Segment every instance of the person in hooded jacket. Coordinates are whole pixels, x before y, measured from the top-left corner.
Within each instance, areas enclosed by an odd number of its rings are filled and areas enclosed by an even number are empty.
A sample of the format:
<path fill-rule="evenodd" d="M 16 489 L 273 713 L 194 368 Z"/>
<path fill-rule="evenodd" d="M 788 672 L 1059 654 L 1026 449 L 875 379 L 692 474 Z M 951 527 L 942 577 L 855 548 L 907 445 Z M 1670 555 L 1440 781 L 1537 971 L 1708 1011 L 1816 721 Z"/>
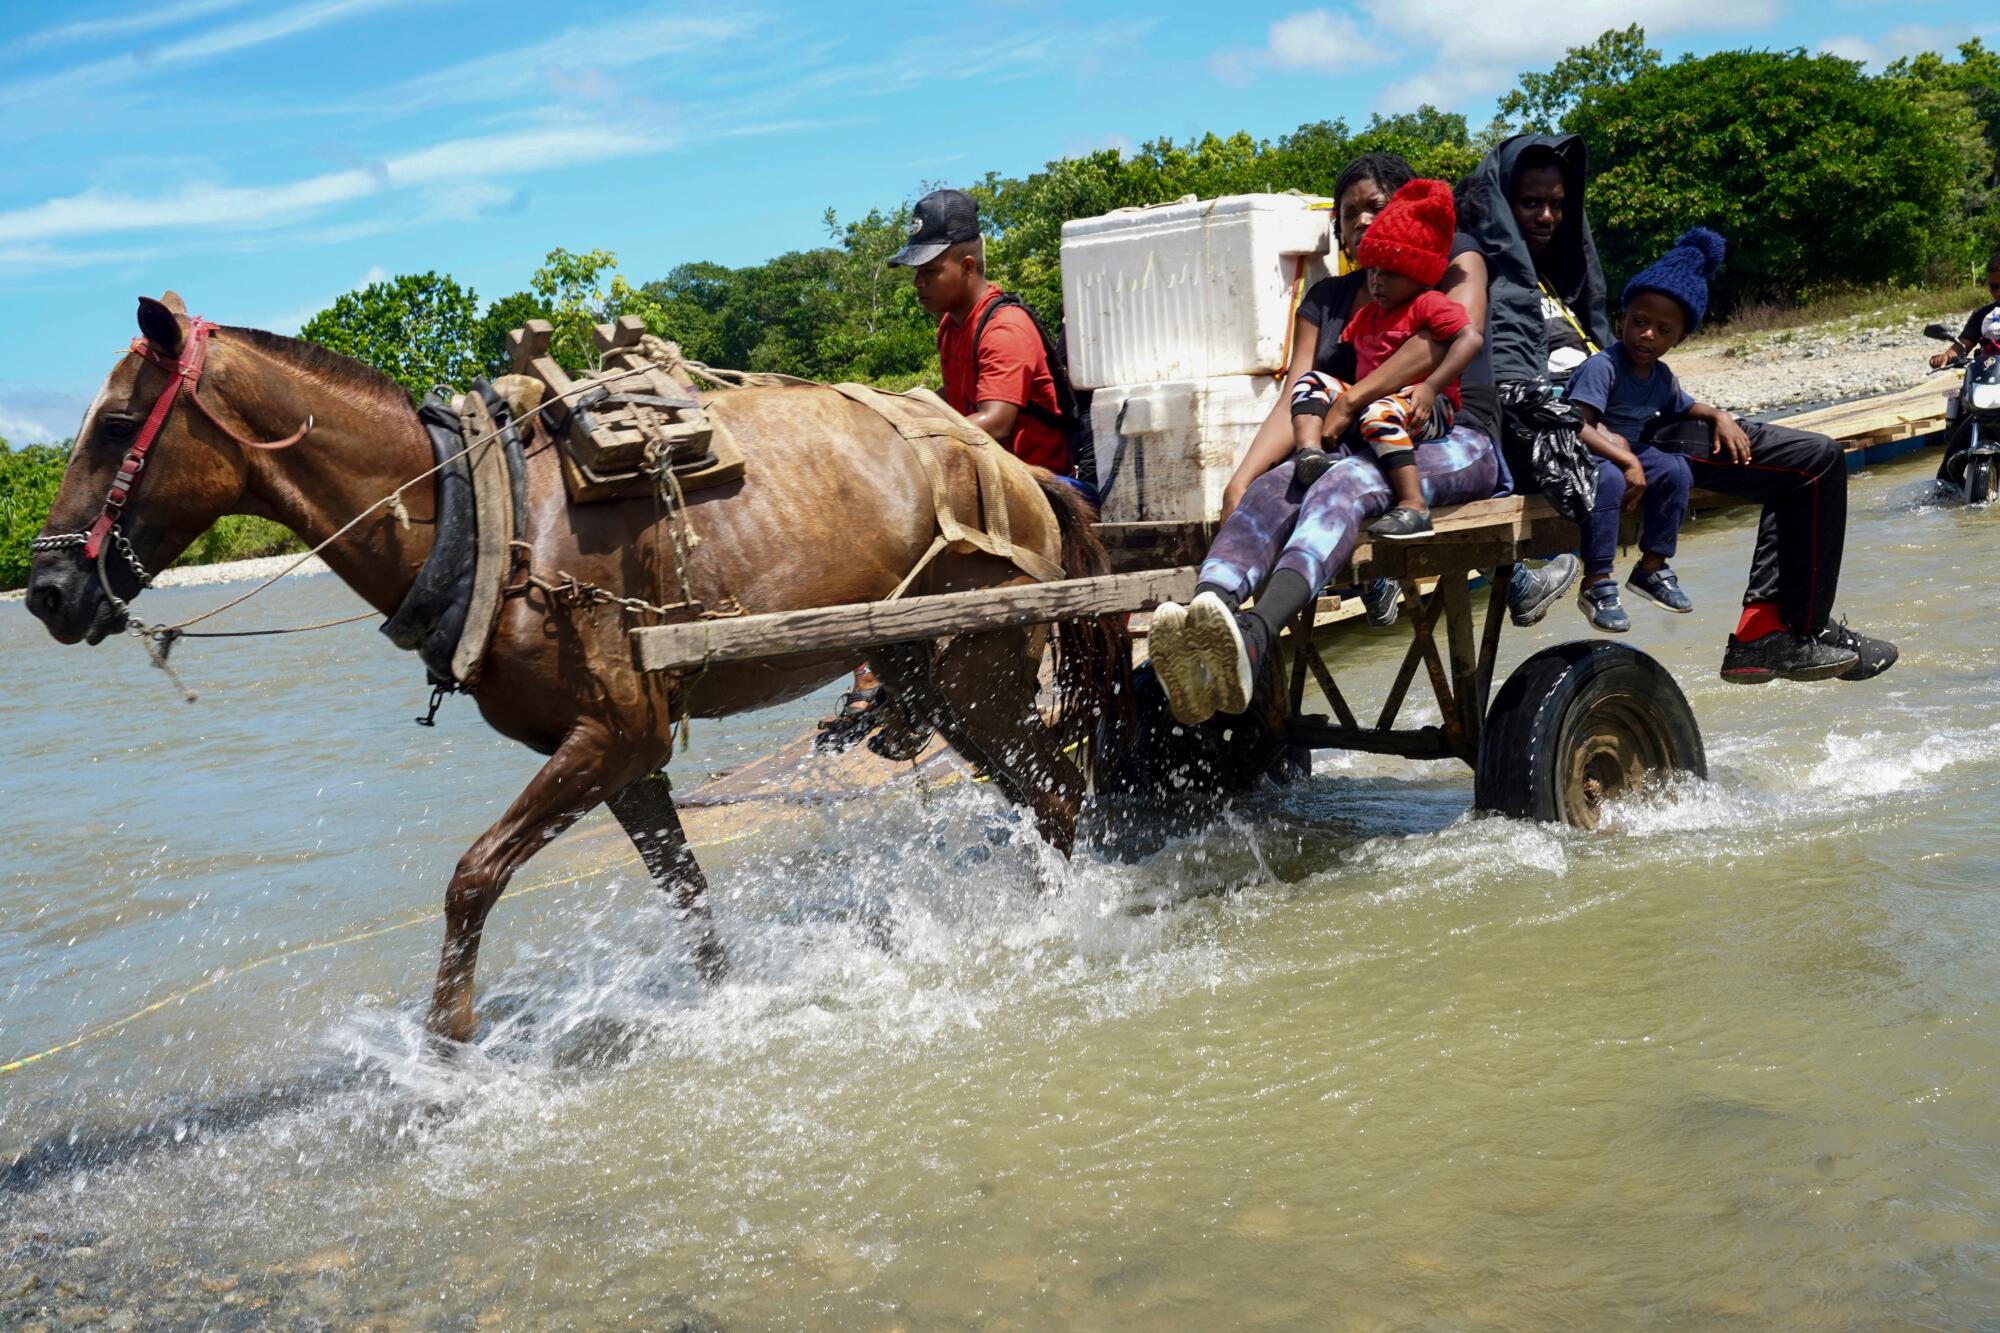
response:
<path fill-rule="evenodd" d="M 1260 668 L 1277 633 L 1347 561 L 1369 521 L 1391 508 L 1391 490 L 1372 459 L 1343 455 L 1310 488 L 1300 483 L 1293 460 L 1292 392 L 1314 370 L 1350 382 L 1360 403 L 1432 374 L 1446 355 L 1443 345 L 1423 334 L 1409 339 L 1372 375 L 1357 383 L 1353 344 L 1342 339 L 1349 321 L 1369 299 L 1365 272 L 1356 271 L 1315 283 L 1298 308 L 1285 384 L 1223 495 L 1223 523 L 1202 564 L 1196 598 L 1186 607 L 1167 610 L 1167 620 L 1192 619 L 1192 633 L 1167 637 L 1190 651 L 1154 655 L 1155 673 L 1179 676 L 1169 698 L 1179 720 L 1193 725 L 1217 713 L 1243 713 L 1266 674 Z M 1481 500 L 1510 490 L 1491 436 L 1492 388 L 1481 354 L 1460 378 L 1462 407 L 1446 437 L 1417 445 L 1417 468 L 1428 504 Z M 1335 239 L 1351 262 L 1377 215 L 1415 173 L 1401 156 L 1378 152 L 1352 161 L 1335 184 Z M 1462 233 L 1454 235 L 1439 291 L 1464 307 L 1475 328 L 1485 323 L 1486 274 L 1477 243 Z M 1509 597 L 1517 624 L 1537 621 L 1580 575 L 1581 561 L 1570 555 L 1518 580 Z M 1397 617 L 1397 581 L 1379 578 L 1362 593 L 1371 624 L 1387 625 Z M 1255 597 L 1250 618 L 1238 616 L 1244 602 Z"/>
<path fill-rule="evenodd" d="M 1460 229 L 1480 243 L 1488 271 L 1487 342 L 1493 380 L 1499 384 L 1545 379 L 1559 386 L 1587 358 L 1612 343 L 1605 278 L 1583 205 L 1588 163 L 1582 136 L 1528 134 L 1507 139 L 1491 150 L 1459 187 Z"/>

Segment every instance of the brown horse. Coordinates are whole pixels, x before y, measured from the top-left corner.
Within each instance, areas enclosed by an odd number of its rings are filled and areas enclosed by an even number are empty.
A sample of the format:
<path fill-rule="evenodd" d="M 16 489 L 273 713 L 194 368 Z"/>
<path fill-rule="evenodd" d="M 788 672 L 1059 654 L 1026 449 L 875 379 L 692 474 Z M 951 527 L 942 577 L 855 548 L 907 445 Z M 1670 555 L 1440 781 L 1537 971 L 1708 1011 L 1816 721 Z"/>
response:
<path fill-rule="evenodd" d="M 609 608 L 579 609 L 533 586 L 507 599 L 473 694 L 493 728 L 548 757 L 537 776 L 459 861 L 446 892 L 444 945 L 428 1021 L 434 1034 L 462 1042 L 474 1034 L 473 975 L 483 923 L 512 876 L 539 848 L 599 803 L 606 803 L 699 934 L 695 955 L 712 977 L 721 965 L 701 872 L 685 840 L 664 773 L 677 716 L 721 717 L 800 697 L 854 668 L 860 653 L 838 652 L 734 666 L 682 681 L 637 671 L 627 633 L 635 622 Z M 222 515 L 243 513 L 274 519 L 314 546 L 401 484 L 433 467 L 432 447 L 406 394 L 379 372 L 311 345 L 254 330 L 217 328 L 207 343 L 206 366 L 168 410 L 101 562 L 86 560 L 79 543 L 38 550 L 31 567 L 27 605 L 60 643 L 97 642 L 126 628 L 125 602 L 144 586 L 132 565 L 163 569 Z M 828 388 L 728 389 L 709 398 L 747 455 L 744 480 L 690 496 L 685 517 L 696 539 L 686 573 L 697 601 L 765 613 L 882 599 L 919 563 L 935 533 L 932 491 L 914 452 L 884 419 Z M 1008 629 L 871 653 L 895 695 L 1034 814 L 1041 837 L 1068 852 L 1085 783 L 1036 705 L 1042 633 Z M 528 442 L 526 538 L 537 575 L 565 571 L 614 593 L 664 603 L 678 590 L 659 505 L 642 499 L 572 507 L 553 448 L 538 434 Z M 145 341 L 118 363 L 87 412 L 43 541 L 77 543 L 101 514 L 119 468 L 175 377 L 170 371 L 193 335 L 184 308 L 170 292 L 163 303 L 141 297 L 138 322 Z M 332 569 L 376 610 L 390 614 L 408 594 L 431 545 L 437 498 L 429 481 L 411 488 L 404 513 L 381 508 L 321 552 Z M 1109 572 L 1086 509 L 1066 485 L 1003 454 L 1006 504 L 1015 541 L 1076 577 Z M 1108 711 L 1117 685 L 1109 664 L 1130 661 L 1121 629 L 1098 620 L 1061 628 L 1057 697 L 1073 725 Z M 1003 560 L 977 553 L 941 555 L 911 585 L 915 594 L 1001 586 L 1025 578 Z M 978 513 L 976 470 L 961 448 L 945 468 L 958 514 Z M 311 429 L 292 448 L 247 447 L 285 438 L 309 419 Z"/>

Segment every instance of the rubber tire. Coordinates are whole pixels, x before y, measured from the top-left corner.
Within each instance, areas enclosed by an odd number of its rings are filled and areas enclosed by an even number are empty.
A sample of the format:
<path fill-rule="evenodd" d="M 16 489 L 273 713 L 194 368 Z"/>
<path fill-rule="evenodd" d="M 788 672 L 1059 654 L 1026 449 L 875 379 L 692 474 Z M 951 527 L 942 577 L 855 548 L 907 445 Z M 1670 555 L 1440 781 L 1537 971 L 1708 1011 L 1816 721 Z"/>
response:
<path fill-rule="evenodd" d="M 1979 455 L 1968 460 L 1963 481 L 1963 494 L 1968 505 L 1986 504 L 1994 498 L 1995 463 L 1991 455 Z"/>
<path fill-rule="evenodd" d="M 1540 651 L 1519 665 L 1497 692 L 1486 717 L 1475 775 L 1475 809 L 1548 823 L 1568 822 L 1584 828 L 1593 823 L 1566 810 L 1562 786 L 1568 727 L 1606 700 L 1617 699 L 1621 707 L 1638 710 L 1649 722 L 1670 769 L 1706 778 L 1705 752 L 1693 712 L 1671 674 L 1650 656 L 1626 645 L 1602 640 L 1568 642 Z"/>

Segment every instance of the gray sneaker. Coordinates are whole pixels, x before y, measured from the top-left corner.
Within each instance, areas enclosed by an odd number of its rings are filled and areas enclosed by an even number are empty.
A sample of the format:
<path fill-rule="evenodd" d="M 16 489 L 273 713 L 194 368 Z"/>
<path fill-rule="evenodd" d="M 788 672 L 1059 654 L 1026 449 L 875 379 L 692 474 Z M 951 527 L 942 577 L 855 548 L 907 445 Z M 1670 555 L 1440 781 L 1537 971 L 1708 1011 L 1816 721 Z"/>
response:
<path fill-rule="evenodd" d="M 1616 582 L 1608 579 L 1585 585 L 1578 593 L 1577 604 L 1580 611 L 1595 629 L 1608 633 L 1624 633 L 1630 630 L 1630 617 L 1623 607 Z"/>
<path fill-rule="evenodd" d="M 1576 554 L 1566 554 L 1551 559 L 1539 569 L 1531 571 L 1525 563 L 1515 564 L 1508 594 L 1512 623 L 1526 628 L 1538 623 L 1552 606 L 1566 594 L 1582 574 L 1582 561 Z"/>
<path fill-rule="evenodd" d="M 1397 579 L 1384 577 L 1370 580 L 1361 589 L 1361 599 L 1365 609 L 1367 622 L 1373 627 L 1386 627 L 1394 625 L 1399 617 L 1399 601 L 1401 593 L 1401 586 Z"/>

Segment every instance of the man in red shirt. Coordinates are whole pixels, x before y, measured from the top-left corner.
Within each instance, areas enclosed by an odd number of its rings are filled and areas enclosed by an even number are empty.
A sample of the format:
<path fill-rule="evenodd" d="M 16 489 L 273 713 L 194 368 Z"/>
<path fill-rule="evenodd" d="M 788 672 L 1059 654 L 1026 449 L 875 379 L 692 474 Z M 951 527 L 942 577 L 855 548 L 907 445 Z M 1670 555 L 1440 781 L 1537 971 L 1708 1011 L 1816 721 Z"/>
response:
<path fill-rule="evenodd" d="M 1028 310 L 987 280 L 976 202 L 962 191 L 946 189 L 928 194 L 914 206 L 907 245 L 888 262 L 912 269 L 917 299 L 927 312 L 939 316 L 938 347 L 945 401 L 1022 460 L 1065 476 L 1073 469 L 1055 383 L 1042 336 Z"/>
<path fill-rule="evenodd" d="M 1018 457 L 1067 478 L 1074 468 L 1055 382 L 1041 331 L 1024 306 L 987 280 L 976 201 L 961 191 L 946 189 L 930 193 L 914 205 L 906 246 L 888 261 L 911 269 L 919 304 L 940 319 L 937 338 L 945 401 Z M 886 695 L 869 667 L 862 666 L 835 717 L 822 722 L 819 749 L 843 749 L 871 730 Z"/>

